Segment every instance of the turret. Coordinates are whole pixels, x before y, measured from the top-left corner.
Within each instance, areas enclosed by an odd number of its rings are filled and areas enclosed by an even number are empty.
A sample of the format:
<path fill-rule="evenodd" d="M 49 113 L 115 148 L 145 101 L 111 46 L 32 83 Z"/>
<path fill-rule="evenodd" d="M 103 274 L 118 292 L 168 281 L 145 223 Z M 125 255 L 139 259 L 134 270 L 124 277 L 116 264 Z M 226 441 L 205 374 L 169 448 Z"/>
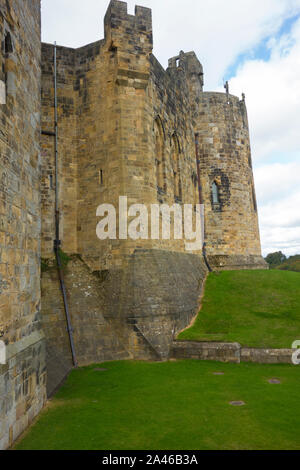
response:
<path fill-rule="evenodd" d="M 116 57 L 118 68 L 118 84 L 126 86 L 129 84 L 137 88 L 145 88 L 149 79 L 150 69 L 149 57 L 152 52 L 153 46 L 152 23 L 152 13 L 151 9 L 139 6 L 135 6 L 135 15 L 131 15 L 127 13 L 127 3 L 120 1 L 112 0 L 106 13 L 104 21 L 106 46 Z"/>
<path fill-rule="evenodd" d="M 174 69 L 178 68 L 184 71 L 187 79 L 190 90 L 195 96 L 199 95 L 203 90 L 204 82 L 204 78 L 203 67 L 196 55 L 193 51 L 186 53 L 185 54 L 182 50 L 179 55 L 169 59 L 169 69 Z"/>

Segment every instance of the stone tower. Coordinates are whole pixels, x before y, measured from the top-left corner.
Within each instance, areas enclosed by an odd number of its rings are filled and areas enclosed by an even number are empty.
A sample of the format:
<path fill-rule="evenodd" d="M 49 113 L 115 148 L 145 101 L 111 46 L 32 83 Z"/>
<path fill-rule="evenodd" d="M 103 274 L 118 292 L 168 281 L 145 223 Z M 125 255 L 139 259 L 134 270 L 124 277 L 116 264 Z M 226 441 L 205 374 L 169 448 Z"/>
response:
<path fill-rule="evenodd" d="M 210 265 L 216 269 L 257 269 L 267 267 L 261 256 L 261 250 L 256 198 L 253 175 L 247 112 L 244 95 L 241 100 L 227 93 L 203 92 L 203 71 L 202 66 L 193 52 L 185 54 L 182 52 L 178 57 L 170 60 L 170 65 L 175 71 L 177 58 L 178 72 L 185 71 L 189 89 L 194 131 L 197 139 L 202 201 L 205 206 L 205 235 L 206 249 Z"/>

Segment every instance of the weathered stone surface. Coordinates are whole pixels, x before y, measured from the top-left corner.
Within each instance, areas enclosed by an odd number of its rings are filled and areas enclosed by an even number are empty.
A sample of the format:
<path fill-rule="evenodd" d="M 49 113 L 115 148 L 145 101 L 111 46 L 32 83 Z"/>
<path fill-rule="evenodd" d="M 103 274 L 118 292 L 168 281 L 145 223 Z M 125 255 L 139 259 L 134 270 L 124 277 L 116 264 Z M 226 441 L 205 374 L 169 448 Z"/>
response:
<path fill-rule="evenodd" d="M 64 278 L 68 297 L 74 335 L 76 355 L 80 366 L 108 360 L 127 359 L 140 359 L 163 360 L 168 358 L 171 344 L 175 335 L 187 325 L 198 311 L 202 284 L 206 269 L 201 257 L 182 253 L 173 253 L 157 250 L 138 250 L 129 257 L 127 268 L 118 271 L 92 272 L 86 264 L 76 256 L 72 258 L 65 271 Z M 47 340 L 47 364 L 48 378 L 47 389 L 50 396 L 72 367 L 72 361 L 64 311 L 56 270 L 52 269 L 42 274 L 42 324 Z"/>
<path fill-rule="evenodd" d="M 0 80 L 0 105 L 5 104 L 6 104 L 6 86 L 4 81 Z"/>
<path fill-rule="evenodd" d="M 292 355 L 295 350 L 289 349 L 265 349 L 245 348 L 241 348 L 241 362 L 253 362 L 270 364 L 273 363 L 288 363 L 292 364 Z"/>
<path fill-rule="evenodd" d="M 0 0 L 0 78 L 1 82 L 0 127 L 0 333 L 1 339 L 6 344 L 7 364 L 0 366 L 0 449 L 5 449 L 14 441 L 40 411 L 46 399 L 45 352 L 45 342 L 40 323 L 40 228 L 41 224 L 40 203 L 40 96 L 41 78 L 40 63 L 41 59 L 40 44 L 40 0 L 16 0 L 8 1 Z"/>

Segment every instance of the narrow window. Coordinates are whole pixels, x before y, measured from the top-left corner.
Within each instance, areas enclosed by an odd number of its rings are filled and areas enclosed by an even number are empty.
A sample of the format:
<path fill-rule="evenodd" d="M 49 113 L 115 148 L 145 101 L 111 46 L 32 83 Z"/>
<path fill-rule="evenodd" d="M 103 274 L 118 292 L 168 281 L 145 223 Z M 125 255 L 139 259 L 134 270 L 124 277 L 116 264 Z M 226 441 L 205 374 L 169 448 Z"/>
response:
<path fill-rule="evenodd" d="M 199 204 L 200 200 L 199 193 L 198 178 L 196 174 L 193 174 L 192 180 L 193 178 L 193 183 L 194 201 L 195 208 L 196 210 L 196 205 Z"/>
<path fill-rule="evenodd" d="M 214 181 L 212 185 L 212 196 L 213 204 L 219 204 L 220 202 L 219 193 L 219 189 L 217 183 Z"/>
<path fill-rule="evenodd" d="M 5 54 L 8 54 L 13 52 L 13 49 L 11 36 L 9 32 L 7 32 L 5 36 Z"/>
<path fill-rule="evenodd" d="M 52 191 L 53 187 L 53 176 L 51 173 L 49 176 L 49 187 Z"/>
<path fill-rule="evenodd" d="M 103 171 L 102 168 L 99 172 L 99 185 L 103 185 Z"/>
<path fill-rule="evenodd" d="M 252 186 L 252 193 L 253 207 L 255 212 L 257 212 L 257 203 L 255 191 L 254 186 Z"/>
<path fill-rule="evenodd" d="M 164 134 L 160 119 L 156 119 L 154 125 L 155 149 L 156 176 L 157 180 L 157 185 L 158 191 L 162 190 L 166 191 L 165 176 L 165 168 L 164 145 Z"/>
<path fill-rule="evenodd" d="M 172 161 L 174 177 L 174 193 L 175 199 L 181 199 L 182 197 L 181 175 L 180 173 L 179 148 L 179 143 L 176 134 L 174 134 L 172 138 Z"/>
<path fill-rule="evenodd" d="M 163 178 L 162 163 L 157 158 L 156 161 L 156 173 L 157 183 L 158 189 L 162 189 L 163 187 Z"/>

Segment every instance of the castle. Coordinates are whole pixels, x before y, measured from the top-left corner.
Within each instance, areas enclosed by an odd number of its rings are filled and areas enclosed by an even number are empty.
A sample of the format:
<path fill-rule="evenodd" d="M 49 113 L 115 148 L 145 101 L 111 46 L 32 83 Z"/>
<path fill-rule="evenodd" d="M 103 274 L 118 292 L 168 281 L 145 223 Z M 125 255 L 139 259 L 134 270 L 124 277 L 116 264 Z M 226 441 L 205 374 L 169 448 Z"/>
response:
<path fill-rule="evenodd" d="M 262 269 L 266 267 L 261 252 L 246 106 L 245 101 L 229 94 L 203 91 L 203 68 L 193 51 L 171 58 L 166 71 L 152 54 L 153 45 L 151 9 L 137 6 L 134 15 L 127 14 L 127 3 L 111 0 L 105 18 L 105 38 L 78 50 L 40 43 L 40 0 L 0 0 L 0 215 L 0 340 L 6 344 L 6 363 L 0 366 L 0 449 L 8 448 L 41 410 L 48 395 L 56 389 L 74 364 L 84 365 L 106 360 L 125 359 L 167 360 L 172 341 L 177 332 L 186 327 L 197 312 L 203 282 L 209 267 L 216 269 Z M 120 196 L 127 196 L 129 203 L 181 205 L 203 203 L 205 208 L 205 251 L 187 252 L 182 240 L 142 240 L 120 239 L 100 241 L 96 236 L 97 208 L 102 202 L 118 206 Z M 65 269 L 60 269 L 62 253 L 69 263 Z"/>

